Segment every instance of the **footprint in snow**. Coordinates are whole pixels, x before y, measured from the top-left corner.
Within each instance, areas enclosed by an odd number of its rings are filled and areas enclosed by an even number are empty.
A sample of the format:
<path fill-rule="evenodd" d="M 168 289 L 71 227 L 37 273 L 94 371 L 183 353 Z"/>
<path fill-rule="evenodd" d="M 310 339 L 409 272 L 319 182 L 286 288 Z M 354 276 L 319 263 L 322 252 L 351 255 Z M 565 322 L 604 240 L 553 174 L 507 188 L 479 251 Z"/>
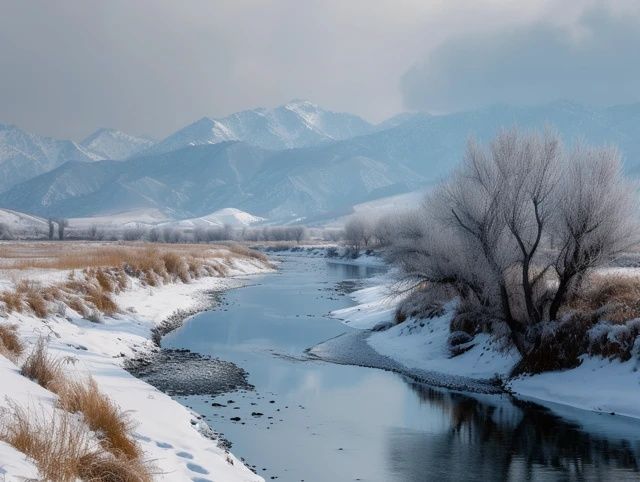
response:
<path fill-rule="evenodd" d="M 160 442 L 156 441 L 156 444 L 158 447 L 168 449 L 172 448 L 174 447 L 170 444 L 165 442 Z"/>
<path fill-rule="evenodd" d="M 187 452 L 183 451 L 175 453 L 177 456 L 188 459 L 193 459 L 193 455 Z"/>
<path fill-rule="evenodd" d="M 187 463 L 187 468 L 192 471 L 197 473 L 206 475 L 210 473 L 206 470 L 206 469 L 199 465 L 194 463 Z"/>
<path fill-rule="evenodd" d="M 204 478 L 199 477 L 191 478 L 192 482 L 213 482 L 212 480 Z"/>

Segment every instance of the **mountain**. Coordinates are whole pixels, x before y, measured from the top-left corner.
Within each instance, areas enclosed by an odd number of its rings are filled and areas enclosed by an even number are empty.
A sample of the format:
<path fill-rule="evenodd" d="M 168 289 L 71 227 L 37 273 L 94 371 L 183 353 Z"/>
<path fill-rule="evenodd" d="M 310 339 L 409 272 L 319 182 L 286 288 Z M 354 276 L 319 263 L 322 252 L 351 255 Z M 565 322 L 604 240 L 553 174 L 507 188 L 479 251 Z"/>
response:
<path fill-rule="evenodd" d="M 103 159 L 119 160 L 128 158 L 150 147 L 154 144 L 153 140 L 146 138 L 133 136 L 118 130 L 105 128 L 101 128 L 89 136 L 79 144 L 88 151 Z"/>
<path fill-rule="evenodd" d="M 203 118 L 169 136 L 150 149 L 148 153 L 168 152 L 192 145 L 212 144 L 226 141 L 237 140 L 267 149 L 276 150 L 316 145 L 325 142 L 340 140 L 364 134 L 373 130 L 373 126 L 359 117 L 350 114 L 327 111 L 308 101 L 296 100 L 287 104 L 271 109 L 260 108 L 236 113 L 224 118 L 218 119 Z"/>
<path fill-rule="evenodd" d="M 0 195 L 0 206 L 17 207 L 24 211 L 56 216 L 79 217 L 154 208 L 170 213 L 173 218 L 201 217 L 226 206 L 232 206 L 265 218 L 281 220 L 342 213 L 352 204 L 384 195 L 405 191 L 425 181 L 422 177 L 402 166 L 368 157 L 363 148 L 344 151 L 337 145 L 274 152 L 239 142 L 230 141 L 210 145 L 194 146 L 166 153 L 137 157 L 124 162 L 106 160 L 93 163 L 69 162 L 49 172 L 23 183 Z"/>
<path fill-rule="evenodd" d="M 373 130 L 363 135 L 299 148 L 272 150 L 238 141 L 226 141 L 213 144 L 190 146 L 174 151 L 140 155 L 125 161 L 71 162 L 22 183 L 0 194 L 0 206 L 43 215 L 80 216 L 103 215 L 140 209 L 155 209 L 172 218 L 200 218 L 229 206 L 275 222 L 298 220 L 318 222 L 348 214 L 357 204 L 425 188 L 447 176 L 463 156 L 467 139 L 470 135 L 487 142 L 501 127 L 540 128 L 547 124 L 554 126 L 569 144 L 580 138 L 596 144 L 610 143 L 619 146 L 624 157 L 627 174 L 640 174 L 640 104 L 603 108 L 591 108 L 568 102 L 555 102 L 533 107 L 494 106 L 474 111 L 443 115 L 412 115 L 394 120 L 387 129 Z"/>
<path fill-rule="evenodd" d="M 84 162 L 98 160 L 100 157 L 72 141 L 66 140 L 61 140 L 40 136 L 24 131 L 13 125 L 0 124 L 0 193 L 16 184 L 51 170 L 68 161 L 77 161 Z"/>

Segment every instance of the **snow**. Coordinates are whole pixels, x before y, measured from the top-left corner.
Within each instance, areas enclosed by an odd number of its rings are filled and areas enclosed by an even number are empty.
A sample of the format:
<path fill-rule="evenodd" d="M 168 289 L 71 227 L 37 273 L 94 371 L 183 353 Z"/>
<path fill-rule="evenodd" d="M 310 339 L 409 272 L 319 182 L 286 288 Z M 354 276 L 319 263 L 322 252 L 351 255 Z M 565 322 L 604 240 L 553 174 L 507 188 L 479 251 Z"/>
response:
<path fill-rule="evenodd" d="M 203 291 L 228 289 L 242 285 L 244 279 L 207 277 L 185 284 L 170 284 L 158 287 L 143 286 L 136 280 L 131 280 L 132 288 L 116 296 L 116 301 L 124 313 L 112 318 L 105 318 L 102 323 L 95 323 L 82 319 L 71 310 L 67 310 L 67 318 L 56 316 L 43 321 L 24 314 L 10 314 L 7 321 L 18 325 L 20 337 L 33 344 L 39 336 L 48 336 L 50 352 L 57 357 L 71 356 L 78 361 L 67 370 L 75 370 L 78 376 L 90 373 L 101 389 L 136 420 L 135 435 L 145 453 L 145 458 L 152 461 L 158 470 L 157 480 L 176 481 L 186 480 L 255 481 L 262 480 L 233 456 L 217 446 L 216 442 L 202 436 L 199 430 L 206 430 L 205 425 L 188 409 L 143 381 L 133 377 L 122 368 L 123 355 L 134 356 L 151 348 L 150 329 L 176 311 L 193 309 L 203 305 Z M 55 395 L 20 375 L 14 364 L 0 356 L 0 400 L 9 397 L 22 405 L 31 406 L 42 406 L 49 410 L 54 406 Z M 6 480 L 20 480 L 16 477 L 33 477 L 33 466 L 20 454 L 5 444 L 0 444 L 0 475 L 4 469 Z M 236 260 L 230 261 L 231 275 L 244 276 L 269 270 L 267 266 L 256 260 Z"/>
<path fill-rule="evenodd" d="M 102 159 L 125 159 L 139 153 L 145 149 L 153 145 L 153 140 L 146 138 L 133 136 L 115 129 L 101 128 L 82 141 L 80 145 L 97 156 Z"/>
<path fill-rule="evenodd" d="M 393 317 L 396 305 L 399 300 L 397 296 L 394 296 L 389 287 L 385 285 L 378 285 L 369 287 L 356 291 L 351 295 L 357 304 L 354 306 L 334 311 L 330 314 L 336 318 L 340 319 L 353 328 L 366 329 L 372 328 L 379 323 L 393 319 Z"/>
<path fill-rule="evenodd" d="M 449 375 L 463 376 L 480 380 L 487 380 L 497 377 L 503 378 L 508 375 L 513 366 L 519 359 L 519 355 L 514 350 L 502 351 L 488 334 L 479 334 L 474 339 L 472 348 L 460 355 L 453 358 L 448 348 L 447 341 L 450 334 L 449 326 L 453 307 L 449 306 L 446 312 L 443 316 L 425 320 L 412 320 L 395 326 L 386 331 L 373 333 L 366 341 L 379 353 L 393 358 L 409 368 L 427 370 Z"/>
<path fill-rule="evenodd" d="M 69 219 L 69 224 L 71 228 L 87 229 L 92 226 L 101 227 L 124 227 L 128 225 L 142 224 L 147 225 L 151 225 L 171 220 L 167 215 L 158 209 L 154 208 L 142 208 L 132 210 L 97 216 L 73 218 Z"/>
<path fill-rule="evenodd" d="M 532 376 L 522 376 L 509 381 L 508 388 L 521 397 L 534 400 L 558 403 L 596 412 L 612 413 L 640 419 L 640 360 L 630 360 L 626 362 L 612 361 L 598 357 L 583 357 L 581 365 L 575 369 L 543 373 Z"/>
<path fill-rule="evenodd" d="M 372 331 L 365 340 L 377 352 L 410 369 L 436 372 L 446 376 L 450 375 L 482 380 L 498 377 L 505 381 L 508 389 L 512 394 L 520 398 L 544 402 L 557 411 L 559 407 L 570 407 L 597 412 L 611 413 L 640 419 L 640 340 L 636 341 L 636 353 L 631 360 L 624 362 L 596 357 L 583 356 L 581 365 L 574 369 L 537 374 L 509 379 L 510 372 L 521 357 L 514 348 L 507 349 L 488 334 L 477 334 L 466 352 L 454 357 L 448 347 L 451 317 L 455 306 L 450 302 L 445 308 L 445 313 L 441 316 L 423 320 L 409 319 L 384 331 Z M 393 296 L 391 286 L 391 274 L 376 278 L 373 285 L 352 293 L 356 306 L 332 312 L 332 316 L 338 318 L 351 327 L 366 330 L 385 322 L 392 322 L 397 298 Z M 622 270 L 626 275 L 628 270 Z"/>
<path fill-rule="evenodd" d="M 221 227 L 225 225 L 246 227 L 247 226 L 265 221 L 266 219 L 235 208 L 228 207 L 223 208 L 204 216 L 176 221 L 163 224 L 181 228 L 208 227 L 216 226 Z"/>
<path fill-rule="evenodd" d="M 371 132 L 373 126 L 355 115 L 327 111 L 309 101 L 301 100 L 294 100 L 286 104 L 271 109 L 259 108 L 235 113 L 220 119 L 203 118 L 187 126 L 166 138 L 150 150 L 154 152 L 167 152 L 188 146 L 208 144 L 237 140 L 268 149 L 285 149 L 315 145 L 325 142 L 349 138 Z"/>

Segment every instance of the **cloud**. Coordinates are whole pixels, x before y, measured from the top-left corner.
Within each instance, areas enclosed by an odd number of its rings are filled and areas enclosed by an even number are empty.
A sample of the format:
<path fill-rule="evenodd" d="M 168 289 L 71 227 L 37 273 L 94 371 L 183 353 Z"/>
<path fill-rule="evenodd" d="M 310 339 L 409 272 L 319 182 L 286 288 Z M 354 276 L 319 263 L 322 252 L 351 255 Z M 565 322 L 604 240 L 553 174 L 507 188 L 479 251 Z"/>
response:
<path fill-rule="evenodd" d="M 405 105 L 411 109 L 438 112 L 448 112 L 471 109 L 495 103 L 505 103 L 517 105 L 535 104 L 561 99 L 569 99 L 593 105 L 608 105 L 640 101 L 640 64 L 638 50 L 640 43 L 640 18 L 637 9 L 612 10 L 600 4 L 583 12 L 575 24 L 561 25 L 552 23 L 549 18 L 519 28 L 458 37 L 447 40 L 429 53 L 424 61 L 413 66 L 402 78 L 402 91 Z"/>

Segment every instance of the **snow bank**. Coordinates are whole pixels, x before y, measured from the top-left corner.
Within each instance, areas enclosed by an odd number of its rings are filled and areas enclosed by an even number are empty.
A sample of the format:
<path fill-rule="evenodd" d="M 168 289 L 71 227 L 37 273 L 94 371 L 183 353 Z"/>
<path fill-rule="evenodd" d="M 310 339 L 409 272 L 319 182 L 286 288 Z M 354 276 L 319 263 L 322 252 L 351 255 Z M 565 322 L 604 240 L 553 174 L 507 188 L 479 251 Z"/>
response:
<path fill-rule="evenodd" d="M 430 371 L 481 380 L 497 377 L 507 381 L 507 387 L 515 396 L 593 411 L 623 415 L 640 419 L 640 359 L 637 355 L 628 362 L 612 361 L 598 357 L 583 356 L 581 365 L 574 369 L 520 377 L 508 380 L 509 373 L 521 357 L 514 348 L 506 350 L 488 334 L 478 334 L 470 344 L 470 348 L 462 354 L 452 357 L 448 347 L 449 328 L 453 307 L 449 304 L 443 316 L 425 320 L 410 319 L 385 331 L 372 331 L 367 338 L 367 342 L 377 353 L 386 356 L 410 369 Z M 333 312 L 332 316 L 355 328 L 370 329 L 379 323 L 392 322 L 397 300 L 391 295 L 390 278 L 378 278 L 377 284 L 352 293 L 355 306 Z"/>
<path fill-rule="evenodd" d="M 35 342 L 39 336 L 48 336 L 50 352 L 57 357 L 71 356 L 77 360 L 72 369 L 92 376 L 103 391 L 132 416 L 137 423 L 135 434 L 148 460 L 153 461 L 159 472 L 157 479 L 171 481 L 257 481 L 262 480 L 233 456 L 217 445 L 216 441 L 202 436 L 200 431 L 208 428 L 190 410 L 141 380 L 135 378 L 122 368 L 123 359 L 151 349 L 150 332 L 152 328 L 177 310 L 189 310 L 203 306 L 205 291 L 226 289 L 239 286 L 244 282 L 240 279 L 207 277 L 188 284 L 173 284 L 157 287 L 142 286 L 137 280 L 132 280 L 132 288 L 117 296 L 116 301 L 124 313 L 100 323 L 89 322 L 72 313 L 68 318 L 54 317 L 44 320 L 21 314 L 10 314 L 8 321 L 18 325 L 20 336 L 27 341 Z M 54 407 L 55 395 L 20 375 L 16 366 L 0 355 L 0 400 L 9 397 L 22 405 Z M 35 468 L 21 454 L 5 444 L 0 444 L 0 480 L 22 480 L 18 477 L 33 477 Z M 239 262 L 235 260 L 231 266 L 231 275 L 245 275 L 264 272 L 270 269 L 255 259 Z"/>
<path fill-rule="evenodd" d="M 535 400 L 558 403 L 586 410 L 601 412 L 640 418 L 640 360 L 631 360 L 626 362 L 612 361 L 598 357 L 583 357 L 580 367 L 569 370 L 542 373 L 534 376 L 522 376 L 509 381 L 508 388 L 520 397 Z"/>

